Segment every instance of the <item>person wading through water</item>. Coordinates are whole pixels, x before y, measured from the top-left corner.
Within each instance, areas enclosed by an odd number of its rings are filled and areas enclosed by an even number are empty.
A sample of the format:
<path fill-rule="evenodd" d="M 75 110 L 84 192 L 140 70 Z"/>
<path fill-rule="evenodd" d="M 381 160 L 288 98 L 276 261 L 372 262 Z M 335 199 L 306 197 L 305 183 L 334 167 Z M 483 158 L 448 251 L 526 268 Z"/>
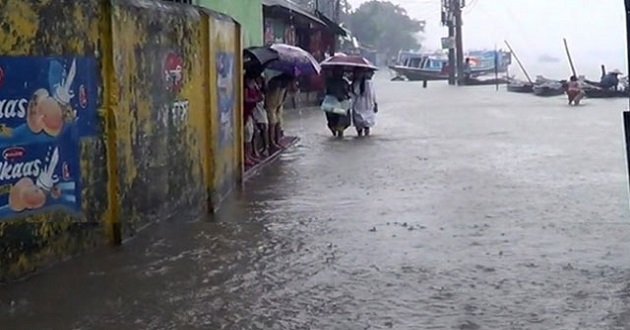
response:
<path fill-rule="evenodd" d="M 352 87 L 353 99 L 353 107 L 352 116 L 354 125 L 358 136 L 369 136 L 371 127 L 375 125 L 376 114 L 378 111 L 374 87 L 371 78 L 373 75 L 373 71 L 359 68 L 354 70 Z"/>
<path fill-rule="evenodd" d="M 344 77 L 344 73 L 343 68 L 337 67 L 333 69 L 331 74 L 326 80 L 326 96 L 329 97 L 334 98 L 342 104 L 346 101 L 350 101 L 350 86 L 348 82 Z M 350 109 L 342 109 L 345 110 L 345 114 L 340 113 L 340 112 L 326 111 L 327 125 L 333 136 L 342 138 L 345 130 L 351 125 Z"/>
<path fill-rule="evenodd" d="M 576 76 L 571 76 L 568 82 L 567 83 L 567 89 L 566 91 L 568 99 L 568 104 L 570 105 L 574 104 L 575 105 L 579 105 L 581 100 L 584 96 L 585 94 L 581 87 L 580 87 L 578 79 Z"/>

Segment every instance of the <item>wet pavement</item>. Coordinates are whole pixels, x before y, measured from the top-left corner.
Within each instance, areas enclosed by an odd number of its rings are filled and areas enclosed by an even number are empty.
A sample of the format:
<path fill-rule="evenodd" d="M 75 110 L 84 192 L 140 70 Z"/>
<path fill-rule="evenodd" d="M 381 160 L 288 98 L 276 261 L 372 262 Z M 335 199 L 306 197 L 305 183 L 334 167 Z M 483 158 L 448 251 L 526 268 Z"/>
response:
<path fill-rule="evenodd" d="M 582 107 L 569 108 L 562 97 L 549 99 L 494 91 L 494 87 L 454 88 L 435 83 L 423 90 L 418 83 L 377 81 L 381 110 L 373 136 L 363 139 L 333 140 L 327 131 L 322 113 L 304 110 L 290 116 L 291 131 L 303 137 L 299 144 L 263 171 L 214 219 L 177 219 L 151 227 L 117 251 L 105 248 L 69 261 L 9 287 L 0 288 L 0 329 L 460 329 L 555 329 L 630 329 L 630 220 L 621 113 L 627 104 L 625 100 L 587 100 Z"/>

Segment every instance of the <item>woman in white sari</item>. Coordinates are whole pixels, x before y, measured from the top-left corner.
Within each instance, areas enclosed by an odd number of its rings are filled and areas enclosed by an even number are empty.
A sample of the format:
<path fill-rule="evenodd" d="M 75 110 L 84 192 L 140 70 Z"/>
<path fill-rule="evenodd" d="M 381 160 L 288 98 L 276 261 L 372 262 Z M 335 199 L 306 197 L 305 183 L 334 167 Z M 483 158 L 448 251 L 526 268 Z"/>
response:
<path fill-rule="evenodd" d="M 354 125 L 357 131 L 358 136 L 369 136 L 371 127 L 375 125 L 376 114 L 378 111 L 378 106 L 376 100 L 376 95 L 372 80 L 371 79 L 374 71 L 365 69 L 355 69 L 353 77 L 352 89 L 353 95 L 353 109 L 352 113 Z"/>

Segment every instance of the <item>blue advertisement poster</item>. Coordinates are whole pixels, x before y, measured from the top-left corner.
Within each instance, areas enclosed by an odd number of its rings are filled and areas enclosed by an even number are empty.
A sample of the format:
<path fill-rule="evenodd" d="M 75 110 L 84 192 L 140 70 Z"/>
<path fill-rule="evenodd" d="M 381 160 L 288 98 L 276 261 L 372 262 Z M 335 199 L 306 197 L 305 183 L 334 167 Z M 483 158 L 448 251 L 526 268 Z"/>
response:
<path fill-rule="evenodd" d="M 2 158 L 0 162 L 0 220 L 20 213 L 39 210 L 51 206 L 61 206 L 77 212 L 80 208 L 80 192 L 78 184 L 79 172 L 77 145 L 70 135 L 64 137 L 66 141 L 59 141 L 55 143 L 43 143 L 24 146 L 7 147 L 0 149 Z"/>
<path fill-rule="evenodd" d="M 232 53 L 220 52 L 216 54 L 217 77 L 218 97 L 219 121 L 220 125 L 219 136 L 219 145 L 221 148 L 233 145 L 234 129 L 234 125 L 233 120 L 234 116 L 233 112 L 235 100 L 234 71 L 234 57 Z"/>
<path fill-rule="evenodd" d="M 91 57 L 11 57 L 1 56 L 0 61 L 0 221 L 25 212 L 37 211 L 50 207 L 61 207 L 76 211 L 80 210 L 79 138 L 97 133 L 97 91 L 99 79 L 96 59 Z"/>

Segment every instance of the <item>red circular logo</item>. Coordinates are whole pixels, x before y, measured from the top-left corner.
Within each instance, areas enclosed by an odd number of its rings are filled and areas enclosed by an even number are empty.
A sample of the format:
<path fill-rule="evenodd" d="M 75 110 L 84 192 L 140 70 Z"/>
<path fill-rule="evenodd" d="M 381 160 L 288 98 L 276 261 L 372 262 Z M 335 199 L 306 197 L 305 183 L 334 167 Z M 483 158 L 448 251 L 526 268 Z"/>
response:
<path fill-rule="evenodd" d="M 88 97 L 86 88 L 82 83 L 79 88 L 79 101 L 80 105 L 82 108 L 86 108 L 88 103 Z"/>
<path fill-rule="evenodd" d="M 164 77 L 167 91 L 179 92 L 181 90 L 183 81 L 183 62 L 182 58 L 178 55 L 174 53 L 169 53 L 166 58 L 164 64 Z"/>
<path fill-rule="evenodd" d="M 12 148 L 5 149 L 2 154 L 3 158 L 7 161 L 14 161 L 21 158 L 25 155 L 25 148 L 21 147 L 10 147 Z"/>

